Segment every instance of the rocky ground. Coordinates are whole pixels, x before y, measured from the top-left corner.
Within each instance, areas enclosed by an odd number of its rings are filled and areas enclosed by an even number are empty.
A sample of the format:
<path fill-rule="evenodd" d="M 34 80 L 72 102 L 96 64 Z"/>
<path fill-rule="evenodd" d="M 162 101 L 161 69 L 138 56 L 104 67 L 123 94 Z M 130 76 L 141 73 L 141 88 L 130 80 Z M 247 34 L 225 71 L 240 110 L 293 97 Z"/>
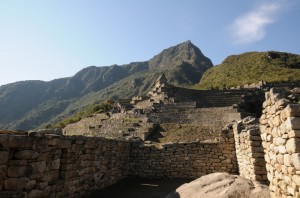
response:
<path fill-rule="evenodd" d="M 173 192 L 169 194 L 166 198 L 217 198 L 215 197 L 222 198 L 262 198 L 260 197 L 269 198 L 270 194 L 268 186 L 260 184 L 259 182 L 246 179 L 236 175 L 232 175 L 228 173 L 213 173 L 208 175 L 201 177 L 189 183 L 183 185 L 178 188 Z"/>

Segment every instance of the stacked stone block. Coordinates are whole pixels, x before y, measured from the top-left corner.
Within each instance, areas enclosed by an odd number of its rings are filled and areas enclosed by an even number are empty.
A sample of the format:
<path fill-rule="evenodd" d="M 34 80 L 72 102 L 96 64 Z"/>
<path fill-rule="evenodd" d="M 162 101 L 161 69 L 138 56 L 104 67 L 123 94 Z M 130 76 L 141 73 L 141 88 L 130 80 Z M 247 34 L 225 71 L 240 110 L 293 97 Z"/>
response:
<path fill-rule="evenodd" d="M 128 166 L 130 150 L 130 142 L 104 139 L 105 138 L 94 138 L 79 136 L 68 137 L 48 134 L 39 136 L 17 135 L 0 135 L 0 197 L 81 197 L 94 190 L 100 189 L 117 182 L 128 175 Z"/>
<path fill-rule="evenodd" d="M 272 88 L 269 92 L 266 93 L 266 100 L 263 104 L 263 113 L 260 119 L 260 124 L 261 135 L 265 152 L 266 168 L 268 172 L 267 176 L 270 183 L 271 197 L 300 197 L 300 121 L 299 89 L 289 90 Z"/>
<path fill-rule="evenodd" d="M 238 165 L 239 169 L 239 174 L 244 177 L 251 180 L 256 180 L 262 182 L 267 182 L 266 163 L 264 159 L 264 150 L 262 146 L 262 141 L 260 135 L 258 119 L 252 117 L 248 117 L 244 119 L 236 122 L 232 126 L 234 132 L 236 152 Z"/>
<path fill-rule="evenodd" d="M 214 172 L 222 172 L 237 173 L 237 167 L 234 140 L 232 131 L 225 131 L 217 141 L 211 142 L 198 142 L 165 144 L 160 147 L 150 144 L 145 144 L 141 142 L 136 142 L 132 144 L 131 154 L 130 171 L 131 175 L 149 178 L 196 178 Z"/>

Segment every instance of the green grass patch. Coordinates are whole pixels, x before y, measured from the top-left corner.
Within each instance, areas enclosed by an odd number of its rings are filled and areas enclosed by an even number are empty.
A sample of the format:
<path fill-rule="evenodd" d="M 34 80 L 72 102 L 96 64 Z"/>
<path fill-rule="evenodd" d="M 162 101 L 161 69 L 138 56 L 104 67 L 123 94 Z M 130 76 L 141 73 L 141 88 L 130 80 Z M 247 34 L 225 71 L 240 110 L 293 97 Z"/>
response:
<path fill-rule="evenodd" d="M 193 87 L 199 89 L 219 89 L 238 86 L 241 85 L 255 83 L 259 82 L 261 80 L 268 82 L 291 82 L 300 80 L 300 57 L 299 55 L 287 53 L 270 51 L 271 52 L 250 52 L 239 55 L 234 55 L 230 56 L 224 60 L 221 64 L 209 69 L 203 74 L 200 84 Z"/>

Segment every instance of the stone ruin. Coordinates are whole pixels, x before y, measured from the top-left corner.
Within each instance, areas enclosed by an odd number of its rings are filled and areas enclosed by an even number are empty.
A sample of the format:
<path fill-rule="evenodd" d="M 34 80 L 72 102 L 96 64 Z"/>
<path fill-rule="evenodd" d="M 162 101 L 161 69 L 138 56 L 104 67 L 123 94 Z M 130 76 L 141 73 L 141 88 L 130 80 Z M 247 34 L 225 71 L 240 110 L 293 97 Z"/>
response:
<path fill-rule="evenodd" d="M 123 99 L 118 102 L 119 110 L 113 112 L 108 116 L 104 115 L 96 115 L 90 118 L 86 118 L 77 123 L 68 125 L 64 130 L 64 135 L 84 135 L 114 138 L 133 138 L 137 137 L 145 141 L 155 130 L 157 126 L 163 123 L 174 124 L 196 125 L 198 129 L 210 134 L 197 138 L 201 140 L 212 139 L 218 137 L 223 126 L 234 120 L 239 120 L 248 116 L 256 116 L 261 110 L 256 106 L 261 106 L 262 100 L 263 92 L 239 90 L 210 90 L 206 91 L 181 88 L 171 85 L 163 73 L 157 80 L 152 90 L 148 92 L 147 96 L 138 96 L 134 97 L 130 100 Z"/>
<path fill-rule="evenodd" d="M 59 131 L 46 130 L 39 132 L 12 132 L 0 134 L 0 197 L 80 197 L 88 195 L 92 191 L 97 190 L 113 184 L 128 176 L 136 176 L 146 178 L 196 178 L 213 172 L 227 172 L 233 174 L 239 174 L 243 177 L 269 185 L 271 197 L 300 197 L 300 191 L 300 142 L 300 88 L 291 89 L 285 88 L 273 88 L 265 93 L 265 98 L 259 120 L 255 111 L 249 112 L 250 106 L 258 104 L 260 95 L 256 92 L 251 92 L 247 94 L 245 90 L 197 91 L 171 86 L 165 83 L 157 82 L 157 86 L 148 96 L 134 104 L 135 108 L 142 107 L 153 107 L 148 115 L 141 114 L 146 119 L 140 123 L 179 122 L 182 118 L 184 122 L 205 122 L 204 111 L 211 115 L 208 120 L 218 119 L 226 127 L 218 128 L 218 136 L 214 136 L 214 141 L 204 141 L 198 140 L 187 142 L 165 143 L 159 146 L 140 140 L 144 138 L 117 138 L 97 137 L 97 130 L 92 125 L 88 125 L 90 130 L 95 130 L 95 134 L 77 135 L 66 135 Z M 221 120 L 235 111 L 241 116 L 230 120 Z M 109 119 L 99 117 L 98 124 L 98 130 Z M 114 114 L 111 116 L 133 116 L 129 111 L 127 114 Z M 124 118 L 133 120 L 138 117 L 123 117 L 120 121 Z M 211 113 L 211 109 L 216 109 L 215 114 Z M 135 125 L 136 121 L 129 124 Z M 221 117 L 215 117 L 221 113 Z"/>

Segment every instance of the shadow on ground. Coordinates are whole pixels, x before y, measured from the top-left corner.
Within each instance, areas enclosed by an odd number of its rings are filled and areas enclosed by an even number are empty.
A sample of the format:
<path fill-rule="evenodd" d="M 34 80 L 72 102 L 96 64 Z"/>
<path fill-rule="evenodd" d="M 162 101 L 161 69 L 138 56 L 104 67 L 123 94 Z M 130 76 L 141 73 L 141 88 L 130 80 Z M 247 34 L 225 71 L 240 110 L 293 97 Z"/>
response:
<path fill-rule="evenodd" d="M 168 179 L 160 180 L 152 179 L 132 178 L 128 178 L 121 181 L 116 184 L 103 189 L 98 191 L 93 192 L 90 196 L 86 197 L 87 198 L 143 198 L 164 198 L 170 193 L 183 184 L 192 181 L 185 179 Z"/>

